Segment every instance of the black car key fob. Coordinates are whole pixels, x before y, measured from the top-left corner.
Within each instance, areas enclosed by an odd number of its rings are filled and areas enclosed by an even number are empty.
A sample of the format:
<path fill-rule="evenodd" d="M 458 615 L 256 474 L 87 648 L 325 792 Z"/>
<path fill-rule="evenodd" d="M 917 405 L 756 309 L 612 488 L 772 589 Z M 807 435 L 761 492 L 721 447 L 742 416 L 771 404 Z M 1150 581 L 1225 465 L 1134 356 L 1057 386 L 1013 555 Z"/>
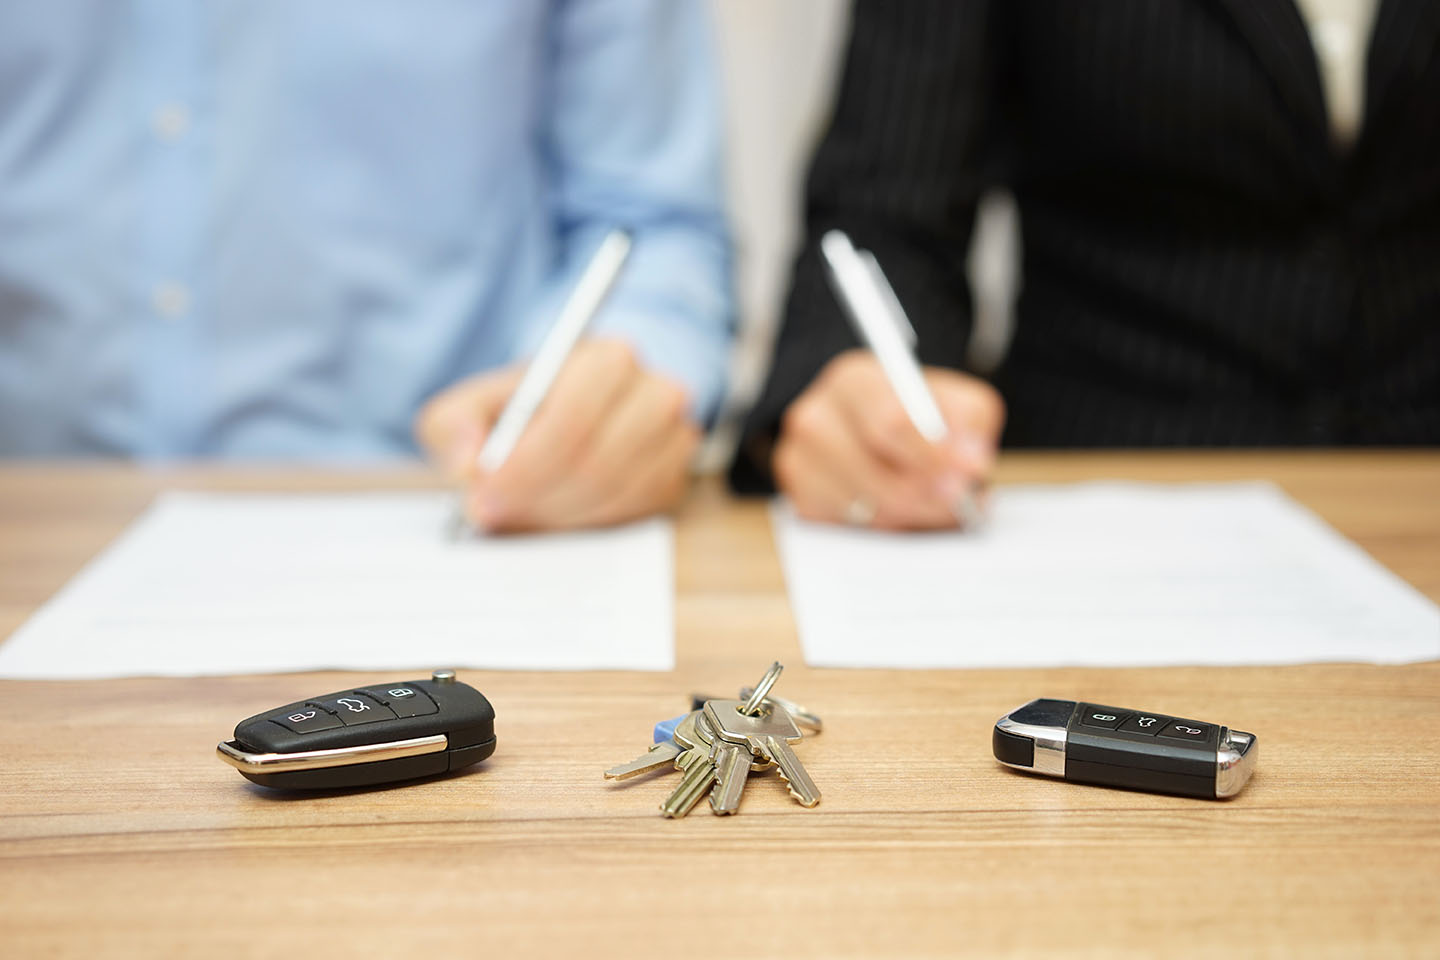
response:
<path fill-rule="evenodd" d="M 495 751 L 494 710 L 480 691 L 456 680 L 454 670 L 435 671 L 431 679 L 374 685 L 328 694 L 278 708 L 245 719 L 236 726 L 233 739 L 217 744 L 217 755 L 254 783 L 273 788 L 308 789 L 364 786 L 418 778 L 465 768 L 490 756 Z"/>
<path fill-rule="evenodd" d="M 1161 714 L 1066 700 L 1036 699 L 1007 714 L 996 723 L 992 737 L 993 752 L 1000 762 L 1014 768 L 1080 782 L 1213 799 L 1236 795 L 1250 778 L 1258 755 L 1256 736 L 1220 725 Z"/>

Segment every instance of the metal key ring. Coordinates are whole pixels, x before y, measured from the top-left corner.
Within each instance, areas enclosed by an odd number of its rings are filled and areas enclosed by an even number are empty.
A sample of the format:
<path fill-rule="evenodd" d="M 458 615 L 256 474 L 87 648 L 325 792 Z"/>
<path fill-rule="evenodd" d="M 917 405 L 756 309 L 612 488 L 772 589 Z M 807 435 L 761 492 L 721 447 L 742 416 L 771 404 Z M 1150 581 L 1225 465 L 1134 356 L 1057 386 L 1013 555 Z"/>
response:
<path fill-rule="evenodd" d="M 765 698 L 767 702 L 773 703 L 784 709 L 791 717 L 797 725 L 811 730 L 817 733 L 823 731 L 823 721 L 821 717 L 804 706 L 800 704 L 777 695 L 771 694 Z M 740 688 L 740 696 L 748 698 L 754 691 L 749 686 Z"/>
<path fill-rule="evenodd" d="M 758 714 L 761 705 L 783 670 L 782 664 L 776 660 L 770 667 L 740 708 L 740 712 L 748 716 L 754 716 Z"/>

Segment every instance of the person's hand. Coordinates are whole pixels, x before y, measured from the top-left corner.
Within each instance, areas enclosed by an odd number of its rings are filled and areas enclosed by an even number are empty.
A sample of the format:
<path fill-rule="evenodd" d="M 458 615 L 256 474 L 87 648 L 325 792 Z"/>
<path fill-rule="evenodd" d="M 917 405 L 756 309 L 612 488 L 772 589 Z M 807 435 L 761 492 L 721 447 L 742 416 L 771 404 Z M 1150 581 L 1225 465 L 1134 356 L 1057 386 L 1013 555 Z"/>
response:
<path fill-rule="evenodd" d="M 927 367 L 924 376 L 951 431 L 943 444 L 927 442 L 912 423 L 870 351 L 854 350 L 836 356 L 785 412 L 771 463 L 779 489 L 788 496 L 799 514 L 808 519 L 856 524 L 886 529 L 931 529 L 957 526 L 956 507 L 968 490 L 982 489 L 992 471 L 1004 418 L 1004 405 L 997 391 L 984 381 L 951 370 Z"/>
<path fill-rule="evenodd" d="M 492 474 L 482 473 L 476 461 L 486 437 L 520 379 L 523 365 L 483 374 L 458 383 L 432 398 L 416 418 L 415 435 L 434 463 L 463 486 L 466 518 L 479 529 L 494 531 L 536 530 L 614 524 L 671 508 L 684 493 L 700 430 L 688 417 L 686 391 L 679 383 L 643 369 L 630 346 L 618 340 L 585 340 L 574 350 L 504 464 Z"/>

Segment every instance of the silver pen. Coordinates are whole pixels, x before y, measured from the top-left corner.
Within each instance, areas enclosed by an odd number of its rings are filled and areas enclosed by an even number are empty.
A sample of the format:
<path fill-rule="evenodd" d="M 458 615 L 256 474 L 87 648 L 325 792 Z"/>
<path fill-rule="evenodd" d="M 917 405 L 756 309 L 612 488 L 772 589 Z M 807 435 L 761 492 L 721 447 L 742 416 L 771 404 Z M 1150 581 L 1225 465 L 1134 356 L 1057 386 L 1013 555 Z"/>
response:
<path fill-rule="evenodd" d="M 546 396 L 564 364 L 616 281 L 632 247 L 631 234 L 624 229 L 614 229 L 606 236 L 592 256 L 512 394 L 485 440 L 477 457 L 477 466 L 486 473 L 493 473 L 503 465 Z M 460 508 L 452 526 L 452 534 L 457 535 L 470 529 Z"/>
<path fill-rule="evenodd" d="M 870 251 L 857 250 L 847 235 L 840 230 L 830 230 L 822 236 L 820 246 L 831 283 L 860 339 L 875 356 L 888 382 L 920 435 L 935 445 L 944 441 L 950 432 L 937 403 L 926 383 L 919 363 L 914 353 L 917 337 L 898 299 Z M 950 507 L 961 527 L 972 528 L 982 518 L 972 488 L 963 491 Z"/>

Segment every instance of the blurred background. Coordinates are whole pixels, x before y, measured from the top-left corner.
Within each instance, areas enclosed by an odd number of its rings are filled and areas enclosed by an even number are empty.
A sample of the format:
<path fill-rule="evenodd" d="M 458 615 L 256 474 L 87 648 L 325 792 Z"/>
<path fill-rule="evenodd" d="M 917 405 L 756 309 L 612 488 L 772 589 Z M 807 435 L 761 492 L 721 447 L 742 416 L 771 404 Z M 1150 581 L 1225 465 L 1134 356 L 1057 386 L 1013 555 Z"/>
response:
<path fill-rule="evenodd" d="M 727 175 L 736 248 L 736 287 L 739 329 L 732 366 L 732 383 L 726 410 L 701 466 L 713 470 L 723 463 L 735 443 L 736 419 L 755 397 L 763 381 L 788 284 L 792 258 L 799 243 L 805 178 L 810 156 L 830 117 L 849 32 L 850 0 L 711 0 L 725 84 L 728 140 Z M 1011 309 L 1018 286 L 1018 222 L 1010 196 L 995 190 L 982 201 L 968 265 L 977 314 L 969 356 L 976 370 L 991 370 L 1003 355 L 1009 333 Z"/>

